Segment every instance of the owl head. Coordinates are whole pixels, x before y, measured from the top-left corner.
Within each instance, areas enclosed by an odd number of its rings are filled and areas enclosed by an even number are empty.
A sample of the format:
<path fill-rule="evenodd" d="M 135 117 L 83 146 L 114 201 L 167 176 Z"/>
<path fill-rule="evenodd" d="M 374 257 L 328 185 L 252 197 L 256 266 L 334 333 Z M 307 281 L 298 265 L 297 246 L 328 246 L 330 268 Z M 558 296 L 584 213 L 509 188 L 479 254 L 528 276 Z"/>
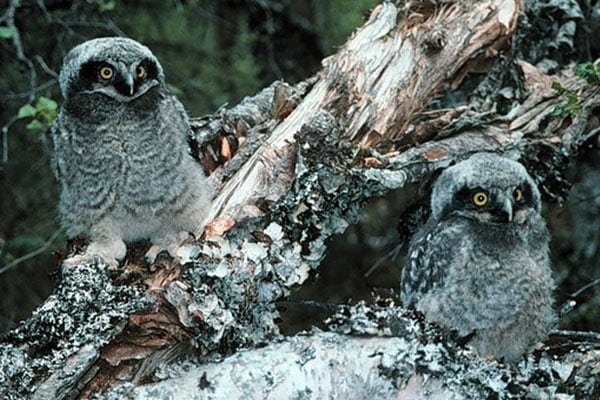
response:
<path fill-rule="evenodd" d="M 435 183 L 433 189 L 431 205 L 433 217 L 439 220 L 452 213 L 458 214 L 470 218 L 495 223 L 511 223 L 526 210 L 532 209 L 539 213 L 541 209 L 540 193 L 533 179 L 521 163 L 491 153 L 478 153 L 465 160 L 443 171 Z"/>
<path fill-rule="evenodd" d="M 63 97 L 67 99 L 76 94 L 87 93 L 98 93 L 122 102 L 126 102 L 141 96 L 153 87 L 164 84 L 164 75 L 162 67 L 156 58 L 148 48 L 131 39 L 118 37 L 109 37 L 90 40 L 75 47 L 65 57 L 59 77 L 60 86 Z"/>

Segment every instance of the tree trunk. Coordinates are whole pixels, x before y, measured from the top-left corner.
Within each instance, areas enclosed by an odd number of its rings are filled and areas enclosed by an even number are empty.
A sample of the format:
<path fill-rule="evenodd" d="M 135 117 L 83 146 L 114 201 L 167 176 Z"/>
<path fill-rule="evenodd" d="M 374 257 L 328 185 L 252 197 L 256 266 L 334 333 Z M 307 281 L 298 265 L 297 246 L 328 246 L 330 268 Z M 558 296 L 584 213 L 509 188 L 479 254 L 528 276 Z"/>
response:
<path fill-rule="evenodd" d="M 199 239 L 182 244 L 176 260 L 160 260 L 149 268 L 143 264 L 144 244 L 131 245 L 125 267 L 117 274 L 109 273 L 103 263 L 62 270 L 55 293 L 15 330 L 4 335 L 0 349 L 0 392 L 7 398 L 62 399 L 85 398 L 110 389 L 107 398 L 294 398 L 424 398 L 426 392 L 434 398 L 553 398 L 558 395 L 599 396 L 597 367 L 600 357 L 597 344 L 568 346 L 564 344 L 541 347 L 513 370 L 494 361 L 483 360 L 455 343 L 452 337 L 386 300 L 372 306 L 342 307 L 329 323 L 332 333 L 317 332 L 285 338 L 279 334 L 275 304 L 319 267 L 326 250 L 326 240 L 359 220 L 366 199 L 394 190 L 406 190 L 409 182 L 427 182 L 433 172 L 478 151 L 495 151 L 523 161 L 548 197 L 562 194 L 561 171 L 583 144 L 599 134 L 600 88 L 575 77 L 572 67 L 551 78 L 524 61 L 504 63 L 521 79 L 523 98 L 508 114 L 485 112 L 462 105 L 439 109 L 429 109 L 432 99 L 460 87 L 472 72 L 491 71 L 503 58 L 511 60 L 509 48 L 523 4 L 516 0 L 455 2 L 408 2 L 405 7 L 386 2 L 374 9 L 364 26 L 333 56 L 325 60 L 322 72 L 295 87 L 279 81 L 233 108 L 193 121 L 199 157 L 211 174 L 211 182 L 216 194 L 210 214 L 196 233 Z M 578 95 L 577 112 L 559 111 L 567 92 Z M 552 78 L 561 81 L 563 92 L 551 89 Z"/>

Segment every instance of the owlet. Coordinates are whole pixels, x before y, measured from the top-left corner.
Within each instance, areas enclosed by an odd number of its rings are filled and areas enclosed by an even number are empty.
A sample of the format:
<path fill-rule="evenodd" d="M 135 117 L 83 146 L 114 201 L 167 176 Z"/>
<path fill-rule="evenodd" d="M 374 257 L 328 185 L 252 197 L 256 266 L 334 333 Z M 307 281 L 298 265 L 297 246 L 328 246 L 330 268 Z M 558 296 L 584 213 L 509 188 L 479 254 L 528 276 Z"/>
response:
<path fill-rule="evenodd" d="M 209 207 L 210 199 L 206 178 L 202 169 L 189 152 L 188 138 L 191 130 L 187 115 L 182 105 L 166 87 L 162 67 L 151 51 L 146 47 L 131 39 L 114 37 L 90 40 L 73 48 L 65 58 L 59 77 L 60 88 L 64 99 L 51 133 L 54 150 L 53 168 L 61 189 L 59 211 L 61 225 L 70 237 L 82 235 L 90 239 L 85 255 L 99 255 L 113 268 L 126 254 L 126 242 L 149 238 L 153 244 L 146 256 L 151 263 L 162 249 L 171 252 L 181 239 L 181 233 L 192 231 L 200 225 Z"/>
<path fill-rule="evenodd" d="M 556 318 L 553 309 L 553 282 L 549 258 L 549 234 L 540 213 L 541 205 L 540 194 L 532 178 L 520 163 L 489 153 L 478 153 L 444 171 L 434 184 L 431 201 L 431 214 L 427 223 L 413 236 L 403 270 L 401 281 L 401 298 L 404 306 L 422 311 L 429 320 L 457 330 L 461 336 L 474 335 L 470 342 L 480 355 L 504 358 L 507 362 L 514 363 L 537 342 L 545 339 Z"/>

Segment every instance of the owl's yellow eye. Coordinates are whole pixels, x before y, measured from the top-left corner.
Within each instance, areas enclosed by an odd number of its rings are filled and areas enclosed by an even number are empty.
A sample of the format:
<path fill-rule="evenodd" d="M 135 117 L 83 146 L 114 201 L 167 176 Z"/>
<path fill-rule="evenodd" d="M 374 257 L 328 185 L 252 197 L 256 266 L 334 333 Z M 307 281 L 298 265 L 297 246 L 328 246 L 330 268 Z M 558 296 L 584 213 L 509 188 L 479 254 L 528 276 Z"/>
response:
<path fill-rule="evenodd" d="M 487 193 L 480 191 L 482 192 L 477 192 L 473 195 L 472 199 L 473 203 L 474 204 L 479 207 L 485 206 L 488 202 L 488 197 Z"/>
<path fill-rule="evenodd" d="M 112 68 L 107 66 L 105 66 L 100 69 L 99 74 L 100 78 L 104 80 L 110 80 L 113 76 L 114 73 Z"/>
<path fill-rule="evenodd" d="M 523 199 L 523 193 L 521 188 L 519 187 L 517 188 L 516 188 L 513 194 L 515 201 L 519 202 L 520 201 Z"/>
<path fill-rule="evenodd" d="M 140 65 L 136 68 L 136 74 L 138 78 L 142 78 L 146 75 L 146 71 L 144 67 Z"/>

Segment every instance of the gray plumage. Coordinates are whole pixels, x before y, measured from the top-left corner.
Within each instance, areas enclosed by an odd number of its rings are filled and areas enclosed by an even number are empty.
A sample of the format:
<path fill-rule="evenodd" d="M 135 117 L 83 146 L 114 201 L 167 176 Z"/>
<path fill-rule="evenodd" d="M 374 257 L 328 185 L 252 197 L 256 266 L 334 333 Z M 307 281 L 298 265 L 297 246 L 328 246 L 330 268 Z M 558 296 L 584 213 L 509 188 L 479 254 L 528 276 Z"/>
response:
<path fill-rule="evenodd" d="M 147 255 L 151 262 L 161 250 L 173 251 L 182 231 L 193 231 L 199 226 L 209 206 L 209 197 L 206 179 L 202 169 L 189 153 L 188 137 L 191 131 L 186 112 L 180 102 L 166 89 L 162 66 L 149 49 L 133 40 L 124 38 L 99 38 L 82 43 L 71 50 L 65 58 L 59 77 L 60 86 L 64 101 L 51 131 L 54 150 L 53 167 L 61 189 L 59 212 L 61 224 L 71 238 L 82 234 L 91 240 L 85 254 L 90 255 L 98 254 L 113 266 L 126 255 L 125 242 L 149 238 L 154 244 Z"/>
<path fill-rule="evenodd" d="M 544 339 L 556 318 L 553 309 L 553 283 L 549 258 L 549 234 L 540 213 L 541 205 L 540 194 L 532 178 L 520 163 L 489 153 L 478 153 L 444 171 L 434 184 L 431 201 L 432 212 L 427 222 L 413 237 L 402 272 L 401 299 L 405 307 L 419 309 L 430 320 L 457 330 L 463 337 L 474 333 L 471 343 L 481 355 L 502 358 L 509 362 L 515 362 L 536 343 Z"/>

